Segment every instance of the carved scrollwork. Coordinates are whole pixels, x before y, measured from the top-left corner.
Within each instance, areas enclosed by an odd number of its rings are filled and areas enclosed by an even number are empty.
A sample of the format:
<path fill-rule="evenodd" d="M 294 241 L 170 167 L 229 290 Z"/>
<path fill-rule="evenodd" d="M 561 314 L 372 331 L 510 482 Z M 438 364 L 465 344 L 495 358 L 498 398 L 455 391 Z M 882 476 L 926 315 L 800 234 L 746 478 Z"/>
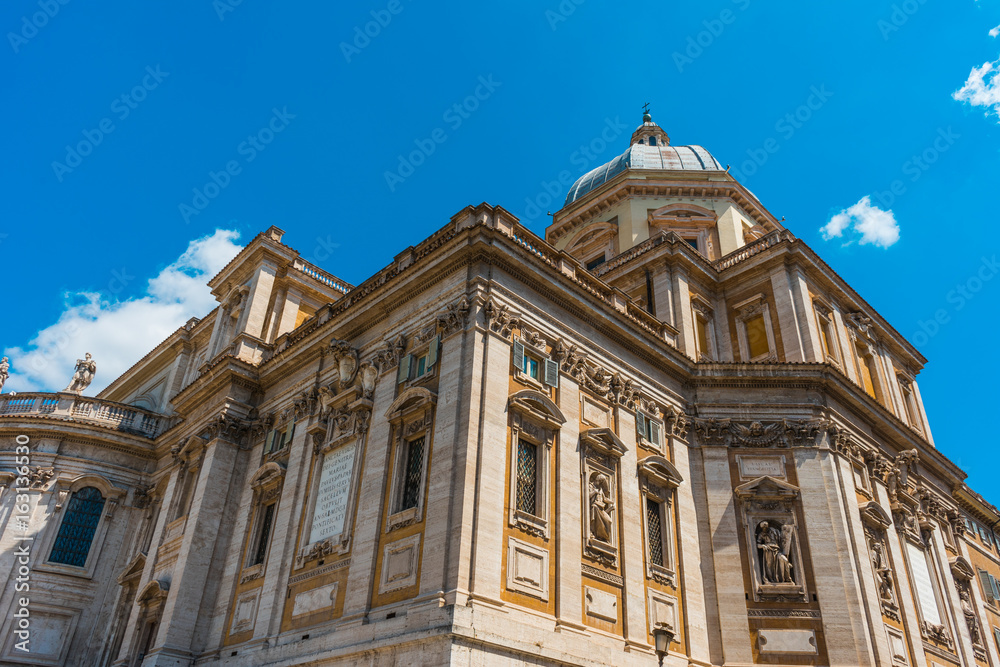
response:
<path fill-rule="evenodd" d="M 376 353 L 374 361 L 381 373 L 396 368 L 406 348 L 407 340 L 403 334 L 399 334 L 394 340 L 385 340 L 383 348 Z"/>
<path fill-rule="evenodd" d="M 43 468 L 39 467 L 33 467 L 28 474 L 29 484 L 29 488 L 36 489 L 44 487 L 47 482 L 55 476 L 55 472 L 54 467 Z"/>
<path fill-rule="evenodd" d="M 923 621 L 920 627 L 923 638 L 945 645 L 950 649 L 953 647 L 953 641 L 951 635 L 947 629 L 943 624 L 934 624 L 927 621 Z"/>
<path fill-rule="evenodd" d="M 489 322 L 490 328 L 505 338 L 509 338 L 515 328 L 519 328 L 521 321 L 519 316 L 512 314 L 506 304 L 501 304 L 498 308 L 495 304 L 492 299 L 489 299 L 484 307 L 484 314 Z"/>
<path fill-rule="evenodd" d="M 448 305 L 446 312 L 438 316 L 437 321 L 442 336 L 447 336 L 459 330 L 464 329 L 467 323 L 470 309 L 470 302 L 464 294 L 457 303 Z"/>

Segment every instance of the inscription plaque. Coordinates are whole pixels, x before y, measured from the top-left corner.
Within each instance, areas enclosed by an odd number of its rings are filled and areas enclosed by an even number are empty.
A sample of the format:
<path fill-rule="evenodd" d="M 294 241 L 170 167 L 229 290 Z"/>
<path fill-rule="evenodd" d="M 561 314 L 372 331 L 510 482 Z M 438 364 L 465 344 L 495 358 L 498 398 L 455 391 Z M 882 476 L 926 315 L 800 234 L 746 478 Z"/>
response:
<path fill-rule="evenodd" d="M 935 591 L 925 554 L 921 548 L 907 541 L 906 547 L 911 574 L 922 614 L 923 620 L 938 626 L 942 623 L 936 599 Z"/>
<path fill-rule="evenodd" d="M 322 463 L 310 533 L 310 544 L 339 534 L 343 532 L 353 469 L 356 443 L 352 442 L 326 453 Z"/>
<path fill-rule="evenodd" d="M 742 478 L 754 479 L 765 476 L 783 479 L 785 478 L 785 458 L 782 456 L 738 456 L 737 458 L 740 474 Z"/>

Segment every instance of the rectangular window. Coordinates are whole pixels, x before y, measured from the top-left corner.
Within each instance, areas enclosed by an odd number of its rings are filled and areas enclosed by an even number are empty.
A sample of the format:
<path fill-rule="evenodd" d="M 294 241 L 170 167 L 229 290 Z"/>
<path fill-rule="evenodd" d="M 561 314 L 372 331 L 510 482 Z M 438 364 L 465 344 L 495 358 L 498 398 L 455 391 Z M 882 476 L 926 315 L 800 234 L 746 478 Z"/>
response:
<path fill-rule="evenodd" d="M 517 445 L 517 490 L 516 501 L 518 510 L 533 516 L 537 516 L 538 466 L 538 447 L 534 444 L 519 438 Z"/>
<path fill-rule="evenodd" d="M 695 316 L 698 341 L 699 354 L 704 357 L 711 357 L 710 350 L 708 328 L 708 323 L 704 318 Z"/>
<path fill-rule="evenodd" d="M 662 423 L 659 421 L 650 417 L 642 412 L 637 412 L 636 416 L 637 432 L 640 438 L 661 449 L 663 444 L 662 439 Z"/>
<path fill-rule="evenodd" d="M 262 507 L 259 520 L 260 524 L 256 541 L 253 551 L 252 558 L 249 564 L 251 566 L 260 564 L 264 562 L 268 547 L 270 534 L 272 527 L 276 503 L 272 503 Z"/>
<path fill-rule="evenodd" d="M 402 511 L 417 507 L 419 498 L 423 464 L 424 436 L 407 442 L 407 448 L 404 464 L 400 504 L 396 511 Z"/>
<path fill-rule="evenodd" d="M 872 398 L 876 398 L 874 379 L 877 375 L 872 358 L 859 346 L 856 348 L 859 359 L 859 368 L 861 375 L 862 385 L 864 389 Z"/>
<path fill-rule="evenodd" d="M 273 429 L 268 435 L 265 441 L 265 452 L 269 454 L 281 450 L 291 442 L 294 432 L 294 422 L 290 422 L 286 427 L 281 429 Z"/>
<path fill-rule="evenodd" d="M 979 568 L 978 572 L 981 585 L 987 602 L 994 604 L 1000 599 L 1000 583 L 991 574 Z"/>
<path fill-rule="evenodd" d="M 397 374 L 397 384 L 419 379 L 430 374 L 438 362 L 441 340 L 441 336 L 434 336 L 426 350 L 406 355 L 400 359 Z"/>
<path fill-rule="evenodd" d="M 685 238 L 684 241 L 690 245 L 690 246 L 696 250 L 699 250 L 698 239 L 696 238 Z"/>
<path fill-rule="evenodd" d="M 552 387 L 558 387 L 559 369 L 558 363 L 546 357 L 527 350 L 524 344 L 519 341 L 515 340 L 513 344 L 513 363 L 515 370 L 519 372 L 523 378 L 530 378 Z"/>
<path fill-rule="evenodd" d="M 606 256 L 603 254 L 587 262 L 586 267 L 588 271 L 592 271 L 602 264 L 606 262 Z"/>
<path fill-rule="evenodd" d="M 998 651 L 1000 651 L 1000 629 L 994 627 L 993 630 L 995 642 L 997 647 Z"/>
<path fill-rule="evenodd" d="M 766 325 L 763 314 L 759 314 L 752 317 L 745 322 L 747 342 L 751 359 L 766 356 L 770 354 Z"/>
<path fill-rule="evenodd" d="M 662 513 L 662 504 L 651 498 L 647 497 L 646 502 L 647 534 L 649 555 L 651 564 L 663 567 L 665 566 L 664 557 L 664 547 Z"/>

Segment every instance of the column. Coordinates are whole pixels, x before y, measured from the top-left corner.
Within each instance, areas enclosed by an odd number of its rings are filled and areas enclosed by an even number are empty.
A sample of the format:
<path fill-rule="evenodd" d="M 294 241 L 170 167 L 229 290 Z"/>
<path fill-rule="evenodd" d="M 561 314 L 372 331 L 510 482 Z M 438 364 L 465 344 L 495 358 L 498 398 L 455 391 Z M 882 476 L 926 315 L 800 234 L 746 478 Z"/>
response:
<path fill-rule="evenodd" d="M 644 564 L 645 549 L 643 543 L 642 528 L 644 520 L 642 507 L 640 501 L 634 413 L 619 407 L 617 413 L 619 436 L 628 449 L 619 460 L 619 469 L 621 484 L 621 537 L 619 547 L 619 556 L 622 562 L 624 610 L 623 624 L 626 632 L 626 641 L 647 648 L 646 594 Z"/>
<path fill-rule="evenodd" d="M 694 327 L 692 317 L 688 279 L 687 275 L 681 269 L 675 269 L 672 274 L 672 285 L 674 312 L 674 325 L 680 332 L 678 343 L 680 349 L 689 357 L 694 358 L 696 348 Z"/>
<path fill-rule="evenodd" d="M 746 590 L 743 572 L 743 562 L 737 535 L 739 529 L 733 500 L 734 496 L 730 472 L 728 449 L 724 447 L 702 447 L 709 523 L 708 529 L 712 545 L 712 557 L 718 603 L 723 659 L 725 663 L 748 664 L 753 663 L 752 646 L 746 604 Z"/>
<path fill-rule="evenodd" d="M 558 629 L 583 629 L 582 584 L 581 562 L 582 558 L 582 510 L 581 453 L 579 447 L 580 415 L 580 396 L 579 385 L 571 376 L 564 374 L 560 376 L 560 386 L 558 392 L 558 405 L 566 420 L 559 433 L 555 462 L 557 469 L 555 490 L 557 504 L 551 532 L 555 537 L 556 578 L 555 587 Z"/>
<path fill-rule="evenodd" d="M 784 352 L 784 362 L 802 362 L 807 360 L 803 346 L 802 335 L 799 328 L 798 319 L 791 282 L 788 275 L 788 270 L 783 266 L 774 270 L 770 275 L 771 283 L 774 296 L 774 303 L 779 324 L 780 337 Z"/>
<path fill-rule="evenodd" d="M 701 517 L 707 516 L 707 509 L 704 505 L 705 487 L 702 471 L 693 463 L 699 459 L 698 450 L 690 448 L 675 438 L 672 450 L 675 467 L 684 477 L 684 481 L 675 492 L 678 514 L 677 529 L 679 546 L 678 573 L 683 592 L 686 633 L 690 656 L 694 659 L 706 663 L 718 662 L 718 657 L 711 655 L 711 640 L 709 634 L 709 604 L 715 605 L 706 595 L 706 583 L 703 578 L 701 564 L 704 550 L 708 550 L 709 532 Z M 705 549 L 701 548 L 703 536 L 706 542 Z M 700 508 L 696 506 L 696 502 L 702 503 Z"/>
<path fill-rule="evenodd" d="M 812 570 L 827 638 L 827 650 L 831 665 L 874 666 L 874 656 L 870 647 L 865 614 L 861 612 L 865 604 L 859 593 L 861 585 L 854 560 L 855 551 L 850 539 L 849 528 L 836 478 L 834 455 L 831 451 L 812 448 L 795 448 L 794 453 L 801 496 L 801 504 L 812 562 Z"/>

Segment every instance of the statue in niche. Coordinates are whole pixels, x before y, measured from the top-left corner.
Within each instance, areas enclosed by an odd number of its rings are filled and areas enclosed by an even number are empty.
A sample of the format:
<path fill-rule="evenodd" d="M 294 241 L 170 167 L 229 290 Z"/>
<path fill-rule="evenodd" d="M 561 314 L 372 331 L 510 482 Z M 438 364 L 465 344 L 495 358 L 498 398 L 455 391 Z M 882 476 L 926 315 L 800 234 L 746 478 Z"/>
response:
<path fill-rule="evenodd" d="M 9 376 L 9 364 L 8 357 L 4 356 L 0 362 L 0 391 L 2 391 L 3 386 L 7 380 Z"/>
<path fill-rule="evenodd" d="M 758 525 L 757 536 L 757 545 L 761 555 L 761 571 L 763 583 L 768 584 L 779 584 L 794 583 L 793 570 L 790 558 L 794 528 L 790 525 L 782 526 L 776 522 L 763 521 Z"/>
<path fill-rule="evenodd" d="M 604 473 L 595 472 L 591 476 L 589 488 L 590 518 L 590 526 L 592 534 L 598 539 L 607 543 L 612 543 L 612 517 L 615 507 L 611 497 L 610 480 Z"/>
<path fill-rule="evenodd" d="M 894 603 L 893 592 L 893 574 L 886 557 L 883 544 L 879 541 L 874 541 L 872 544 L 871 556 L 875 572 L 878 578 L 879 596 L 883 602 Z"/>
<path fill-rule="evenodd" d="M 92 359 L 92 355 L 88 352 L 83 360 L 78 359 L 76 363 L 75 372 L 69 385 L 64 391 L 80 394 L 90 385 L 96 373 L 96 363 Z"/>
<path fill-rule="evenodd" d="M 975 645 L 982 645 L 982 641 L 974 607 L 971 601 L 971 595 L 968 585 L 959 588 L 959 594 L 961 603 L 961 607 L 967 624 L 971 641 Z"/>

